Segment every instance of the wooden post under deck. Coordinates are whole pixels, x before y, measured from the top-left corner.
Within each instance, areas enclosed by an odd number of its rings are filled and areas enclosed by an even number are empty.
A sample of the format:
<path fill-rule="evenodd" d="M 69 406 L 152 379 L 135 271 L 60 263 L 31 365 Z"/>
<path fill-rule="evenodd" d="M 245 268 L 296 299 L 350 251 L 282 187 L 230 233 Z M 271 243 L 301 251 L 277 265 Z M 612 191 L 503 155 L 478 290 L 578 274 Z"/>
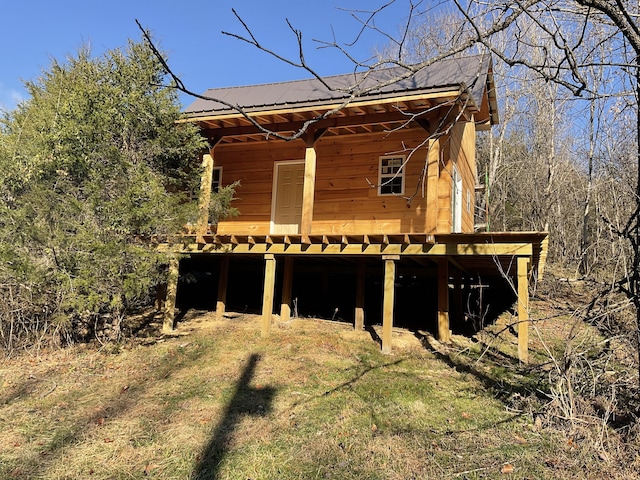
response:
<path fill-rule="evenodd" d="M 393 319 L 395 288 L 395 274 L 396 266 L 395 262 L 401 258 L 397 255 L 383 255 L 384 267 L 384 281 L 383 304 L 383 317 L 382 340 L 382 353 L 386 354 L 391 353 L 391 347 Z"/>
<path fill-rule="evenodd" d="M 290 320 L 291 316 L 292 285 L 293 273 L 293 265 L 294 259 L 290 256 L 286 256 L 284 262 L 284 274 L 282 292 L 281 307 L 280 312 L 281 322 L 286 322 Z"/>
<path fill-rule="evenodd" d="M 217 300 L 216 307 L 216 312 L 217 316 L 221 316 L 225 313 L 226 307 L 226 299 L 228 279 L 229 263 L 229 256 L 223 256 L 221 260 L 220 265 L 218 284 Z"/>
<path fill-rule="evenodd" d="M 175 308 L 177 292 L 177 286 L 179 275 L 179 260 L 176 256 L 172 256 L 169 260 L 167 279 L 167 285 L 164 316 L 162 329 L 163 333 L 171 333 L 174 329 Z"/>
<path fill-rule="evenodd" d="M 263 338 L 269 336 L 271 327 L 273 307 L 275 283 L 275 264 L 276 262 L 273 254 L 264 254 L 265 264 L 265 272 L 263 298 L 262 313 L 262 325 L 261 334 Z"/>
<path fill-rule="evenodd" d="M 365 295 L 366 273 L 366 259 L 362 258 L 358 260 L 357 270 L 356 293 L 355 315 L 354 322 L 354 330 L 360 331 L 364 329 L 364 309 Z"/>
<path fill-rule="evenodd" d="M 518 257 L 517 262 L 517 269 L 518 321 L 518 352 L 519 360 L 523 363 L 528 363 L 529 304 L 529 291 L 528 272 L 530 259 L 526 257 Z"/>
<path fill-rule="evenodd" d="M 438 304 L 438 340 L 441 342 L 449 342 L 450 338 L 449 309 L 448 261 L 445 257 L 437 260 Z"/>

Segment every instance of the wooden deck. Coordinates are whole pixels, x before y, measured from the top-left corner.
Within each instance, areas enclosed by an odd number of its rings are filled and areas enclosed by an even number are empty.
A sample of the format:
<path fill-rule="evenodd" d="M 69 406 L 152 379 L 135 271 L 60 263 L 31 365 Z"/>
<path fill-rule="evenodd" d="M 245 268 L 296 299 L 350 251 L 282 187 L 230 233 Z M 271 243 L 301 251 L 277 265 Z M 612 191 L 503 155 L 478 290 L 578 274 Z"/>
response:
<path fill-rule="evenodd" d="M 395 289 L 396 263 L 401 260 L 413 260 L 419 265 L 429 265 L 437 269 L 438 285 L 438 338 L 444 342 L 449 341 L 449 285 L 456 280 L 449 274 L 451 270 L 488 279 L 508 277 L 516 289 L 518 297 L 518 318 L 519 355 L 522 362 L 527 362 L 529 283 L 542 277 L 547 252 L 547 234 L 543 232 L 495 232 L 427 235 L 423 234 L 301 235 L 220 235 L 214 234 L 202 236 L 184 235 L 159 245 L 161 250 L 180 255 L 222 255 L 222 262 L 219 274 L 217 312 L 224 313 L 229 265 L 228 260 L 234 255 L 253 256 L 264 259 L 263 317 L 261 330 L 264 337 L 270 334 L 275 299 L 276 259 L 284 259 L 284 286 L 280 303 L 281 321 L 287 321 L 290 315 L 291 284 L 295 259 L 303 256 L 308 259 L 338 257 L 358 263 L 358 272 L 355 319 L 354 326 L 359 329 L 363 328 L 364 261 L 377 257 L 384 265 L 383 329 L 382 348 L 384 352 L 391 352 L 391 334 Z M 173 315 L 167 317 L 167 328 L 172 328 Z M 175 260 L 172 269 L 177 271 L 179 261 Z M 172 301 L 166 306 L 173 311 Z"/>
<path fill-rule="evenodd" d="M 461 271 L 480 273 L 486 276 L 502 276 L 516 257 L 529 257 L 531 261 L 531 269 L 537 277 L 542 277 L 546 260 L 547 242 L 547 234 L 543 232 L 493 232 L 489 233 L 422 235 L 418 234 L 310 235 L 205 235 L 202 242 L 196 242 L 196 235 L 184 235 L 176 238 L 175 241 L 162 243 L 159 247 L 164 251 L 170 251 L 183 254 L 233 254 L 256 255 L 272 254 L 279 255 L 309 255 L 372 256 L 393 255 L 421 257 L 425 256 L 448 257 Z M 498 264 L 503 268 L 497 269 Z"/>

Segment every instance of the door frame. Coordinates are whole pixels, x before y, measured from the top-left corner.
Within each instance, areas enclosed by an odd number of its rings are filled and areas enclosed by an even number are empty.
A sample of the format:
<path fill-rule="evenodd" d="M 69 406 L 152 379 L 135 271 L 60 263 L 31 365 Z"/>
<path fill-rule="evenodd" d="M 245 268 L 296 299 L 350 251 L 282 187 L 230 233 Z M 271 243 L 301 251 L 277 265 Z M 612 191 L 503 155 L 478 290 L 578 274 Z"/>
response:
<path fill-rule="evenodd" d="M 304 159 L 300 160 L 292 160 L 278 161 L 274 162 L 272 193 L 271 211 L 270 220 L 270 233 L 274 235 L 275 220 L 276 212 L 277 190 L 278 181 L 279 167 L 283 166 L 300 164 L 305 165 L 305 160 Z"/>

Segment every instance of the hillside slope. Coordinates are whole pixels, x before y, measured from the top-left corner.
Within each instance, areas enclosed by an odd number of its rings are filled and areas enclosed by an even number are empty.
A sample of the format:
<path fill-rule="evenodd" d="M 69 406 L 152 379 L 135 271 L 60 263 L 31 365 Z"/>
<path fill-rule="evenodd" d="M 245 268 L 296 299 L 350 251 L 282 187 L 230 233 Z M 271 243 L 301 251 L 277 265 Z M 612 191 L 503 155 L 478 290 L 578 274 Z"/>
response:
<path fill-rule="evenodd" d="M 370 332 L 354 332 L 349 324 L 299 318 L 274 329 L 269 339 L 260 338 L 259 317 L 248 315 L 217 319 L 213 313 L 191 312 L 182 319 L 175 336 L 162 338 L 157 332 L 159 318 L 152 321 L 134 340 L 123 345 L 91 345 L 27 354 L 4 360 L 0 369 L 0 419 L 3 434 L 0 438 L 0 477 L 20 479 L 136 478 L 267 479 L 334 478 L 338 479 L 487 478 L 630 478 L 632 462 L 626 467 L 616 465 L 577 438 L 547 427 L 543 411 L 537 411 L 526 391 L 533 388 L 528 372 L 487 353 L 477 362 L 478 342 L 456 336 L 453 347 L 445 348 L 426 335 L 394 330 L 394 354 L 382 355 Z"/>

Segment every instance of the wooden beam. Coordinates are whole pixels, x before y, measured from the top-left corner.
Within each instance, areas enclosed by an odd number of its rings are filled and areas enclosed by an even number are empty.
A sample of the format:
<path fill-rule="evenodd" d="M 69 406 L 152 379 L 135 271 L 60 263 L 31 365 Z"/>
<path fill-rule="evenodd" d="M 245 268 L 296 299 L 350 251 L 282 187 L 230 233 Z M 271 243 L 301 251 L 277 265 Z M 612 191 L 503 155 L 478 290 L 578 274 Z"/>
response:
<path fill-rule="evenodd" d="M 174 329 L 175 310 L 177 291 L 177 286 L 179 275 L 179 260 L 177 256 L 171 256 L 169 260 L 167 279 L 167 287 L 165 303 L 165 307 L 162 332 L 165 333 L 171 333 Z"/>
<path fill-rule="evenodd" d="M 275 266 L 275 256 L 272 254 L 264 254 L 265 264 L 265 271 L 263 295 L 262 316 L 262 326 L 261 333 L 262 337 L 269 337 L 272 321 L 273 307 L 275 284 L 276 271 Z"/>
<path fill-rule="evenodd" d="M 359 258 L 357 266 L 356 294 L 354 323 L 354 328 L 356 331 L 360 331 L 364 329 L 364 318 L 365 314 L 364 310 L 365 298 L 366 272 L 366 258 Z"/>
<path fill-rule="evenodd" d="M 438 288 L 438 341 L 445 343 L 450 341 L 449 307 L 448 265 L 448 261 L 445 257 L 437 260 L 437 267 L 438 272 L 437 276 Z"/>
<path fill-rule="evenodd" d="M 392 338 L 393 318 L 394 309 L 396 260 L 399 260 L 399 256 L 393 255 L 383 255 L 384 269 L 384 281 L 383 304 L 383 317 L 382 340 L 382 353 L 386 354 L 391 353 L 392 346 L 391 345 Z"/>
<path fill-rule="evenodd" d="M 528 272 L 530 263 L 530 259 L 526 257 L 518 257 L 517 262 L 517 280 L 518 306 L 517 310 L 518 314 L 518 352 L 519 360 L 523 363 L 528 363 L 529 306 L 529 291 Z"/>
<path fill-rule="evenodd" d="M 284 273 L 281 303 L 280 314 L 281 322 L 286 322 L 290 320 L 291 316 L 292 286 L 293 272 L 294 258 L 290 256 L 286 256 L 284 260 Z"/>
<path fill-rule="evenodd" d="M 305 163 L 304 172 L 303 195 L 302 215 L 300 229 L 300 233 L 308 235 L 312 233 L 312 226 L 314 203 L 316 168 L 316 152 L 314 146 L 307 146 L 305 150 Z"/>
<path fill-rule="evenodd" d="M 431 134 L 431 129 L 429 121 L 427 119 L 419 117 L 415 119 L 416 123 L 427 132 Z"/>
<path fill-rule="evenodd" d="M 445 256 L 476 256 L 480 257 L 511 256 L 529 256 L 533 253 L 531 243 L 484 244 L 480 243 L 448 244 L 414 244 L 406 245 L 389 243 L 388 237 L 378 239 L 369 234 L 369 243 L 357 243 L 343 244 L 338 241 L 342 238 L 337 236 L 338 243 L 332 243 L 334 238 L 327 236 L 328 243 L 314 243 L 308 245 L 290 242 L 294 237 L 289 235 L 289 244 L 285 243 L 285 237 L 271 235 L 266 237 L 263 243 L 241 243 L 237 245 L 223 241 L 219 244 L 208 244 L 204 245 L 195 243 L 163 244 L 159 246 L 159 251 L 169 251 L 185 253 L 209 253 L 262 254 L 266 253 L 283 254 L 330 255 L 402 255 L 440 257 Z"/>
<path fill-rule="evenodd" d="M 314 132 L 313 133 L 312 137 L 307 140 L 307 146 L 314 146 L 315 143 L 327 132 L 327 128 L 326 127 L 324 128 L 316 128 Z"/>
<path fill-rule="evenodd" d="M 219 318 L 225 313 L 226 307 L 226 300 L 228 280 L 229 262 L 229 256 L 223 256 L 220 262 L 220 268 L 218 278 L 218 289 L 217 294 L 216 313 Z"/>

